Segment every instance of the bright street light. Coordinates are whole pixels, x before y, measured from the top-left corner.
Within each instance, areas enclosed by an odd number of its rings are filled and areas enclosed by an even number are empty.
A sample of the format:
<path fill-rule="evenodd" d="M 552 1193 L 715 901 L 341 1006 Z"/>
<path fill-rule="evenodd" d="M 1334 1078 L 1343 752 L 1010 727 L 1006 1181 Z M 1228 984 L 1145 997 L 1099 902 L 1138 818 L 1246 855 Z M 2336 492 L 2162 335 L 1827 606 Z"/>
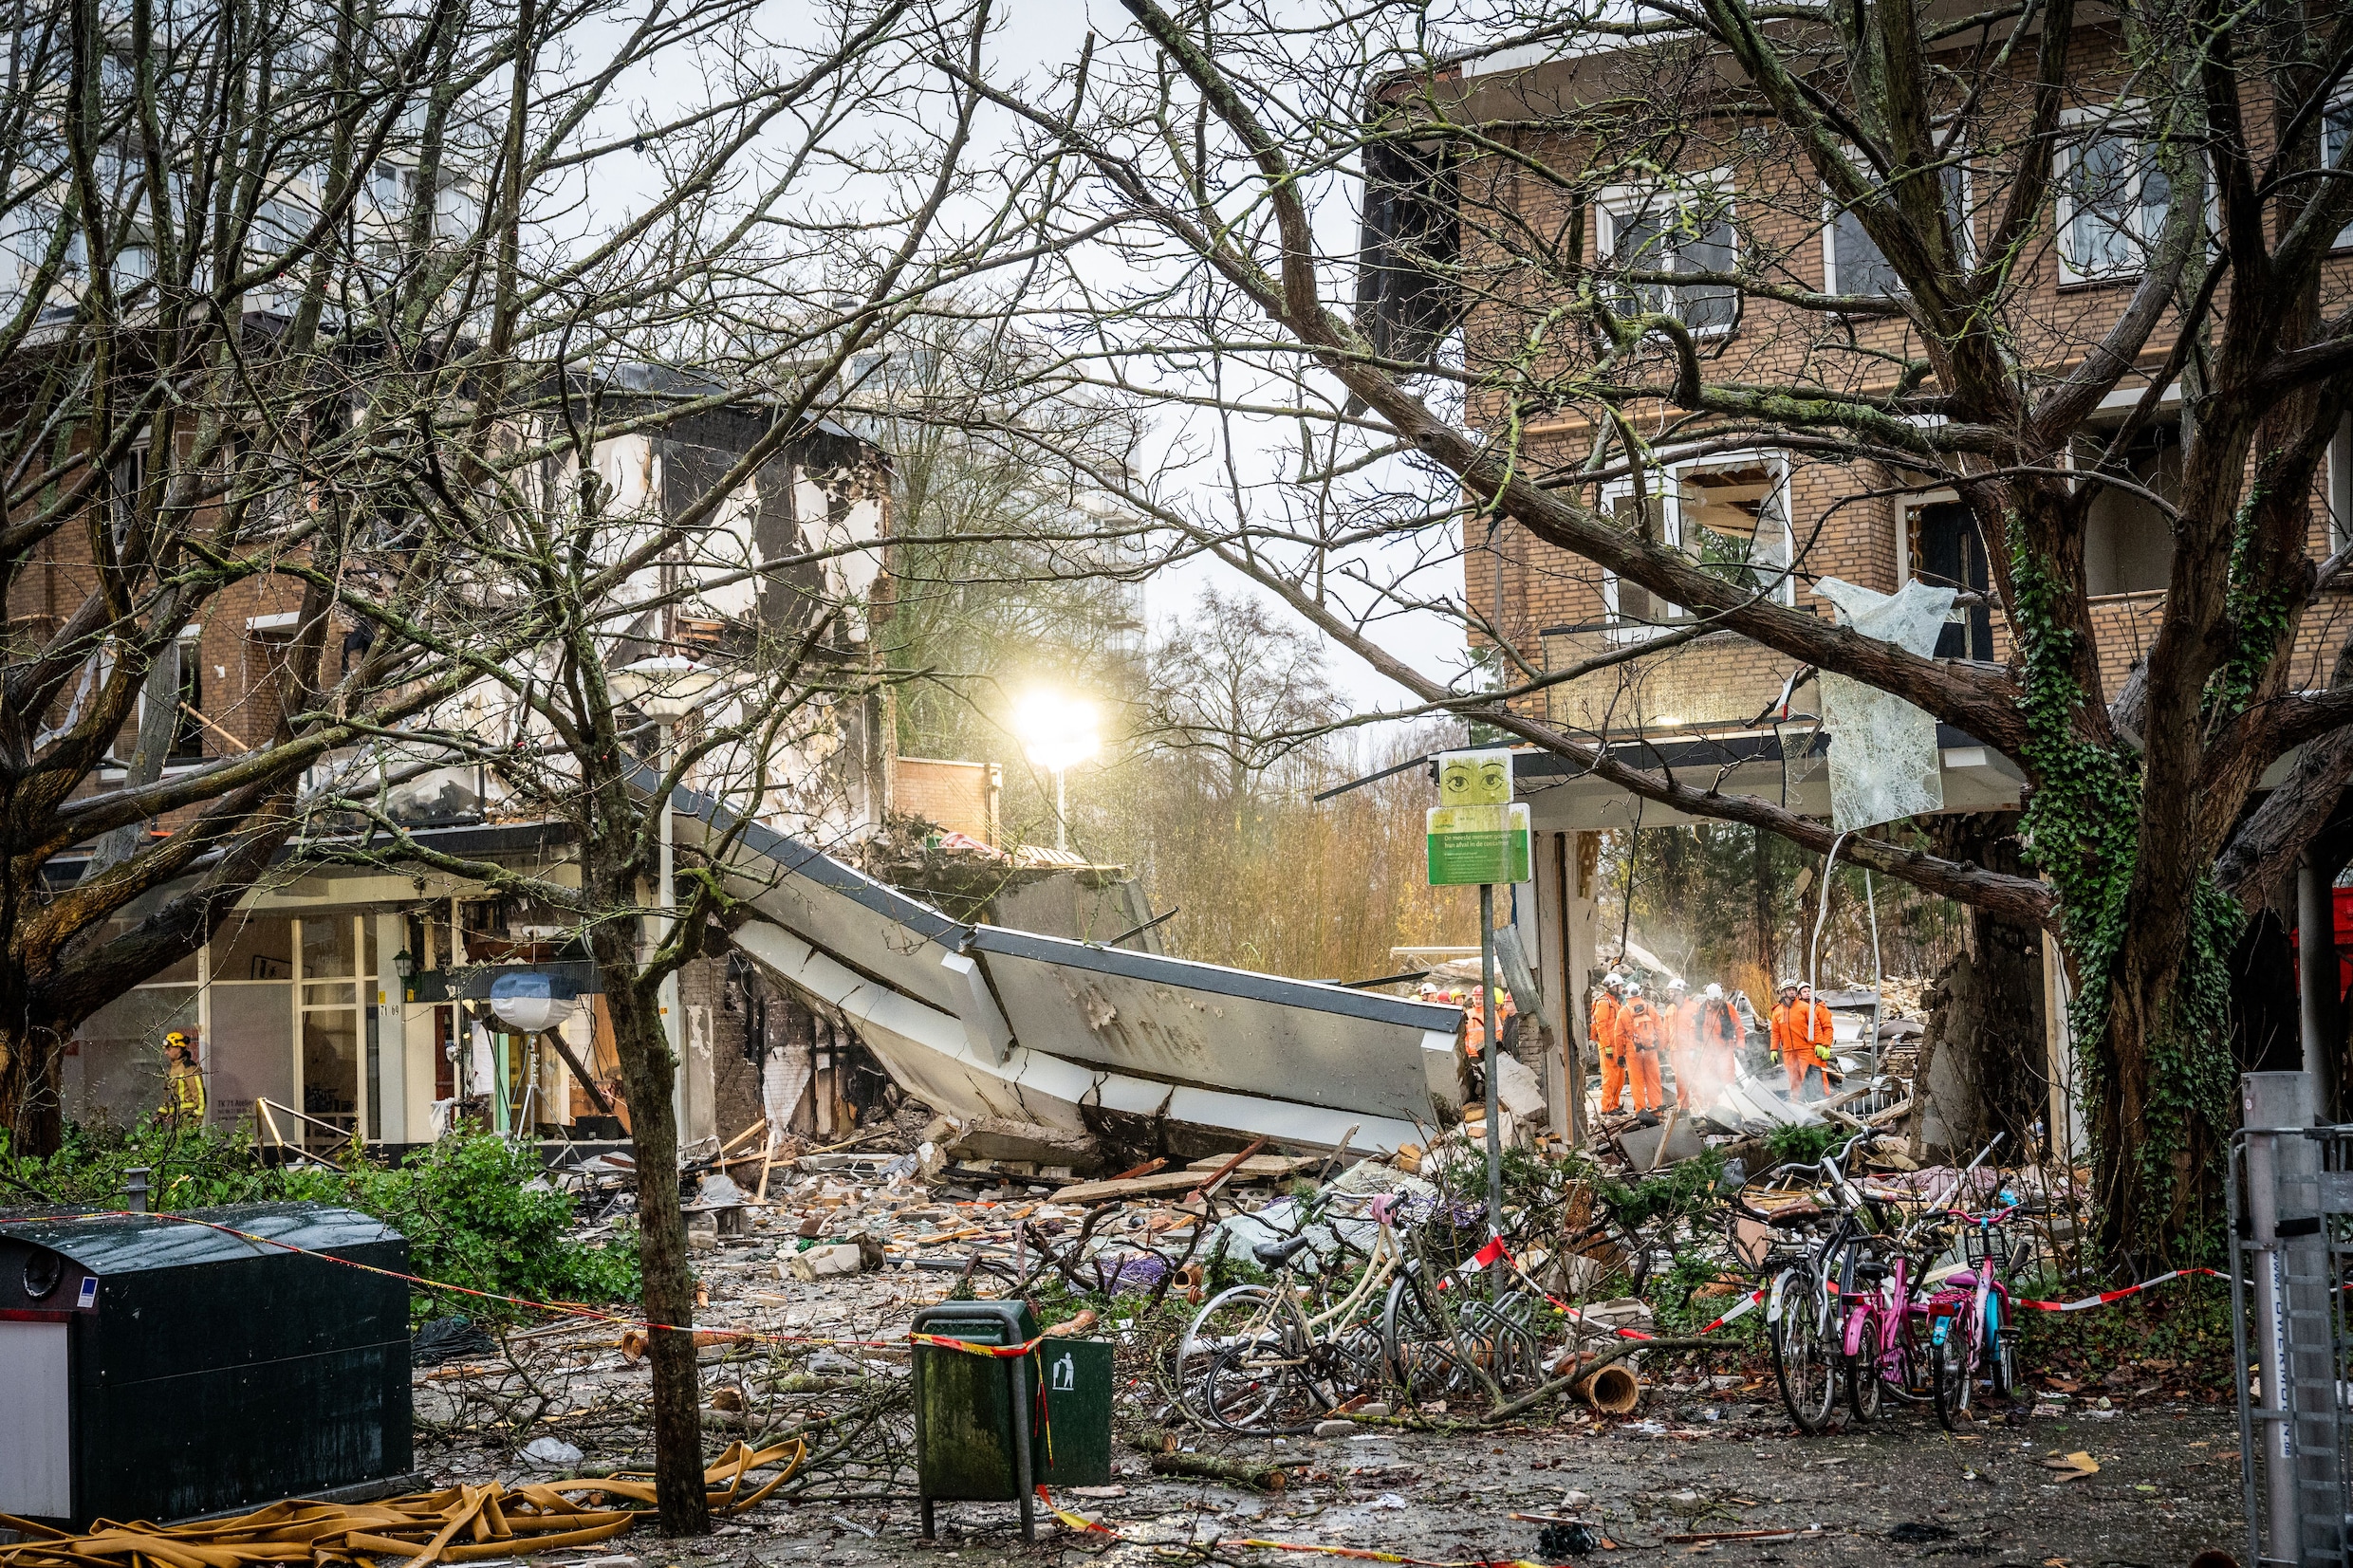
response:
<path fill-rule="evenodd" d="M 1032 691 L 1019 702 L 1012 716 L 1012 729 L 1032 765 L 1052 772 L 1055 784 L 1056 848 L 1067 850 L 1066 772 L 1070 767 L 1095 757 L 1101 746 L 1096 707 L 1090 702 L 1053 691 Z"/>

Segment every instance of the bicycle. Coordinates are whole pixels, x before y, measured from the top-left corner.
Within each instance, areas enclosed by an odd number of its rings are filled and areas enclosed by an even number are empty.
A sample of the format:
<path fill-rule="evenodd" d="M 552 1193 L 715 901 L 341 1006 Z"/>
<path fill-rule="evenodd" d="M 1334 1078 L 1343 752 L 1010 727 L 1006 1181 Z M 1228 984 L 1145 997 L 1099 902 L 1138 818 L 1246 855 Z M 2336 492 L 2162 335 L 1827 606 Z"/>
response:
<path fill-rule="evenodd" d="M 1767 1306 L 1767 1335 L 1784 1404 L 1800 1429 L 1811 1435 L 1826 1430 L 1849 1364 L 1844 1318 L 1839 1309 L 1852 1286 L 1857 1250 L 1873 1233 L 1862 1221 L 1876 1217 L 1868 1199 L 1853 1188 L 1842 1166 L 1846 1157 L 1870 1134 L 1859 1133 L 1835 1154 L 1826 1154 L 1813 1167 L 1825 1180 L 1835 1207 L 1826 1213 L 1805 1216 L 1767 1214 L 1737 1199 L 1734 1207 L 1769 1227 L 1804 1229 L 1828 1226 L 1819 1245 L 1807 1246 L 1773 1277 Z"/>
<path fill-rule="evenodd" d="M 1848 1311 L 1843 1334 L 1849 1408 L 1858 1424 L 1877 1421 L 1889 1393 L 1910 1404 L 1930 1398 L 1930 1348 L 1921 1342 L 1918 1330 L 1921 1321 L 1914 1301 L 1914 1284 L 1921 1270 L 1914 1259 L 1941 1253 L 1947 1244 L 1937 1233 L 1916 1228 L 1885 1241 L 1881 1250 L 1893 1255 L 1886 1260 L 1855 1258 L 1841 1293 Z"/>
<path fill-rule="evenodd" d="M 1202 1306 L 1180 1338 L 1176 1355 L 1177 1395 L 1188 1410 L 1232 1430 L 1263 1432 L 1303 1430 L 1312 1416 L 1381 1381 L 1390 1357 L 1383 1323 L 1368 1309 L 1374 1300 L 1383 1301 L 1404 1260 L 1391 1219 L 1392 1206 L 1376 1197 L 1369 1205 L 1377 1227 L 1363 1270 L 1335 1300 L 1325 1282 L 1333 1272 L 1312 1249 L 1315 1238 L 1306 1233 L 1252 1246 L 1252 1259 L 1275 1277 L 1269 1283 L 1230 1286 Z M 1296 1266 L 1303 1255 L 1317 1266 L 1305 1272 Z"/>
<path fill-rule="evenodd" d="M 2015 1203 L 1984 1216 L 1953 1209 L 1948 1217 L 1959 1222 L 1963 1266 L 1941 1279 L 1920 1311 L 1929 1324 L 1934 1371 L 1934 1398 L 1940 1426 L 1952 1431 L 1968 1422 L 1977 1382 L 1983 1378 L 1995 1397 L 2009 1400 L 2019 1386 L 2016 1355 L 2018 1330 L 2010 1321 L 2009 1287 L 1998 1276 L 2006 1266 L 2015 1272 L 2024 1242 L 2015 1249 L 2005 1249 L 1993 1227 L 2029 1210 Z"/>

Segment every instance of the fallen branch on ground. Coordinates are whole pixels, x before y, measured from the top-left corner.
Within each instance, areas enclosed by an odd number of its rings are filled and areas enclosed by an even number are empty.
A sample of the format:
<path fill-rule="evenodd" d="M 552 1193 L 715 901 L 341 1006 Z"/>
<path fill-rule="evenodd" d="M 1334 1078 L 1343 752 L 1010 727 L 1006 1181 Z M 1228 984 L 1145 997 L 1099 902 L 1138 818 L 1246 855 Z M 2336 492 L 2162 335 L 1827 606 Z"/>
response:
<path fill-rule="evenodd" d="M 1181 1450 L 1179 1434 L 1167 1429 L 1122 1427 L 1119 1432 L 1122 1441 L 1149 1457 L 1150 1467 L 1155 1474 L 1191 1477 L 1221 1481 L 1265 1491 L 1281 1491 L 1288 1484 L 1288 1474 L 1281 1466 Z"/>

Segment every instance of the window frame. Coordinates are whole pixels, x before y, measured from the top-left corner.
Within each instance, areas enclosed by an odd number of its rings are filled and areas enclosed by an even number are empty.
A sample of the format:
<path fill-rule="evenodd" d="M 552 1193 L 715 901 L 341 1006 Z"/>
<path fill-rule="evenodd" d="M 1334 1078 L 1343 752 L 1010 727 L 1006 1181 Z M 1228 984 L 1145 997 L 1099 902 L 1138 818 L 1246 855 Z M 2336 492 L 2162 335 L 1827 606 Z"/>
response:
<path fill-rule="evenodd" d="M 1742 250 L 1737 225 L 1737 195 L 1731 167 L 1718 167 L 1683 178 L 1670 187 L 1624 184 L 1605 188 L 1594 198 L 1596 254 L 1613 258 L 1619 242 L 1621 223 L 1639 215 L 1662 197 L 1680 197 L 1686 191 L 1695 194 L 1705 191 L 1714 198 L 1730 233 L 1731 266 L 1728 269 L 1736 271 Z M 1638 288 L 1665 286 L 1675 292 L 1675 308 L 1669 310 L 1695 338 L 1712 339 L 1736 331 L 1742 316 L 1744 296 L 1736 286 L 1730 289 L 1731 320 L 1720 323 L 1695 326 L 1682 316 L 1682 291 L 1687 287 L 1713 287 L 1716 285 L 1635 285 L 1620 282 L 1612 285 L 1621 299 Z M 1677 265 L 1651 269 L 1674 272 L 1682 270 L 1680 248 L 1671 253 Z M 1601 269 L 1613 274 L 1619 269 L 1613 261 Z M 1677 199 L 1670 210 L 1680 212 L 1683 204 Z"/>
<path fill-rule="evenodd" d="M 1679 458 L 1669 454 L 1648 470 L 1656 487 L 1652 491 L 1660 507 L 1660 543 L 1680 552 L 1683 548 L 1683 486 L 1686 473 L 1752 465 L 1764 465 L 1772 475 L 1770 489 L 1778 500 L 1785 552 L 1783 575 L 1767 600 L 1787 608 L 1796 604 L 1795 532 L 1792 504 L 1793 468 L 1787 451 L 1767 447 L 1721 452 L 1693 453 Z M 1619 644 L 1649 640 L 1686 628 L 1691 618 L 1685 606 L 1672 606 L 1681 614 L 1676 619 L 1626 622 L 1620 616 L 1620 575 L 1604 566 L 1602 584 L 1605 636 Z M 1603 485 L 1597 501 L 1606 516 L 1619 500 L 1631 497 L 1637 489 L 1631 478 Z"/>
<path fill-rule="evenodd" d="M 1973 267 L 1976 259 L 1973 222 L 1973 173 L 1967 151 L 1963 149 L 1951 166 L 1960 174 L 1959 211 L 1953 214 L 1962 265 Z M 1853 292 L 1843 287 L 1838 277 L 1837 244 L 1837 223 L 1846 212 L 1825 187 L 1823 194 L 1822 243 L 1825 294 L 1836 295 Z M 1900 300 L 1911 297 L 1906 289 L 1894 294 L 1860 297 Z"/>
<path fill-rule="evenodd" d="M 2129 136 L 2143 149 L 2150 145 L 2146 105 L 2139 100 L 2121 100 L 2111 103 L 2064 111 L 2060 122 L 2062 138 L 2055 149 L 2052 186 L 2055 246 L 2061 287 L 2093 286 L 2133 281 L 2145 273 L 2145 252 L 2155 242 L 2157 234 L 2137 228 L 2134 236 L 2142 249 L 2143 260 L 2122 267 L 2085 269 L 2075 255 L 2073 231 L 2079 212 L 2070 186 L 2083 150 L 2090 141 L 2112 136 Z M 2140 215 L 2136 223 L 2146 225 L 2145 178 L 2152 162 L 2144 157 L 2135 177 L 2132 211 Z M 2209 187 L 2209 208 L 2214 194 Z"/>
<path fill-rule="evenodd" d="M 2336 160 L 2328 145 L 2333 132 L 2353 141 L 2353 86 L 2346 86 L 2331 99 L 2324 109 L 2321 127 L 2321 162 L 2324 169 L 2332 168 Z M 2338 231 L 2331 243 L 2331 251 L 2353 249 L 2353 219 L 2349 219 Z"/>
<path fill-rule="evenodd" d="M 2324 480 L 2324 508 L 2327 525 L 2328 553 L 2333 554 L 2353 544 L 2353 411 L 2341 415 L 2340 425 L 2326 447 Z"/>

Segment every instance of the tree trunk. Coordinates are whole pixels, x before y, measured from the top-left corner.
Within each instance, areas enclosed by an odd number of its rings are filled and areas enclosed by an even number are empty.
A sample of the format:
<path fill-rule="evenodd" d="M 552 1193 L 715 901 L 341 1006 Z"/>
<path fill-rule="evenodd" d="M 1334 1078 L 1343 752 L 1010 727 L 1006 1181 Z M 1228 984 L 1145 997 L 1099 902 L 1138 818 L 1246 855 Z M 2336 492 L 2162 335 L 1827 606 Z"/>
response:
<path fill-rule="evenodd" d="M 2235 903 L 2203 882 L 2189 940 L 2168 947 L 2129 929 L 2108 971 L 2104 1014 L 2078 1046 L 2086 1072 L 2094 1160 L 2094 1202 L 2103 1219 L 2104 1251 L 2135 1268 L 2207 1263 L 2221 1240 L 2223 1197 L 2217 1169 L 2233 1114 L 2233 1067 L 2228 1022 L 2229 958 L 2243 915 Z"/>
<path fill-rule="evenodd" d="M 638 1209 L 644 1312 L 649 1324 L 657 1499 L 661 1531 L 670 1537 L 708 1535 L 711 1530 L 699 1415 L 699 1378 L 693 1337 L 695 1288 L 677 1185 L 679 1159 L 674 1087 L 676 1059 L 664 1032 L 654 986 L 642 978 L 636 952 L 636 921 L 603 921 L 593 926 L 593 941 L 627 1093 L 638 1180 Z"/>
<path fill-rule="evenodd" d="M 62 1087 L 59 1081 L 64 1043 L 56 1029 L 45 1022 L 27 1023 L 22 1006 L 10 1006 L 0 1023 L 0 1147 L 13 1154 L 44 1157 L 57 1153 L 63 1142 Z"/>

